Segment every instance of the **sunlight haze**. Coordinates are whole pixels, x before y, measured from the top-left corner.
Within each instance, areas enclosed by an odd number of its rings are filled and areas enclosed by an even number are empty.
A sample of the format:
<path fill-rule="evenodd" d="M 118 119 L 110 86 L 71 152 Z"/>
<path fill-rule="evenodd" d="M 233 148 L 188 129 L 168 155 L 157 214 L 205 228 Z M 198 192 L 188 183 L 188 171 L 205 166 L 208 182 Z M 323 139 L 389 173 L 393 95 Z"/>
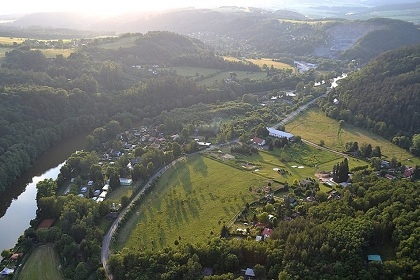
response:
<path fill-rule="evenodd" d="M 126 0 L 114 1 L 94 0 L 84 1 L 80 0 L 68 1 L 44 0 L 35 1 L 29 0 L 18 0 L 9 3 L 1 8 L 1 14 L 17 14 L 43 12 L 78 12 L 99 15 L 111 15 L 130 12 L 141 11 L 156 11 L 187 7 L 204 8 L 211 8 L 228 5 L 262 7 L 266 8 L 286 1 L 259 0 L 257 1 L 253 0 L 207 1 L 183 0 L 175 1 L 156 0 L 154 1 L 138 1 Z"/>

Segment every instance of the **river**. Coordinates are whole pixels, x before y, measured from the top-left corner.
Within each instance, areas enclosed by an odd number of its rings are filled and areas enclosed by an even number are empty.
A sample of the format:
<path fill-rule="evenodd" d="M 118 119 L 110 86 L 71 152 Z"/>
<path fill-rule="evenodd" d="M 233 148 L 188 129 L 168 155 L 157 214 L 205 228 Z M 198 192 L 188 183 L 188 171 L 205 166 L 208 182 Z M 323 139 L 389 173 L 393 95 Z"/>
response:
<path fill-rule="evenodd" d="M 8 191 L 0 196 L 0 252 L 6 249 L 13 248 L 16 243 L 19 236 L 23 234 L 24 230 L 28 228 L 30 220 L 34 219 L 36 214 L 36 184 L 40 181 L 50 178 L 56 179 L 59 173 L 61 167 L 72 153 L 85 147 L 87 142 L 86 140 L 87 132 L 79 135 L 69 138 L 45 152 L 33 165 L 29 170 L 22 174 Z"/>

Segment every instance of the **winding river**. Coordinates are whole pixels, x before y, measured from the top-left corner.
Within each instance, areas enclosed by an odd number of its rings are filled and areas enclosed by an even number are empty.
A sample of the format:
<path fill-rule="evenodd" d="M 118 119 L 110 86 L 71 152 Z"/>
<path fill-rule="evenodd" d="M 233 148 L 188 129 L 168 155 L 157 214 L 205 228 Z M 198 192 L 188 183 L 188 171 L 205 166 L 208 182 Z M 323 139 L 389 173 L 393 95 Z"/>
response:
<path fill-rule="evenodd" d="M 19 236 L 23 234 L 24 230 L 28 228 L 30 220 L 34 219 L 36 214 L 36 184 L 40 181 L 50 178 L 56 179 L 62 166 L 70 155 L 77 150 L 83 149 L 87 142 L 86 140 L 87 132 L 79 135 L 69 138 L 45 152 L 33 165 L 31 168 L 20 176 L 6 193 L 0 195 L 0 252 L 6 249 L 12 248 L 16 243 Z"/>

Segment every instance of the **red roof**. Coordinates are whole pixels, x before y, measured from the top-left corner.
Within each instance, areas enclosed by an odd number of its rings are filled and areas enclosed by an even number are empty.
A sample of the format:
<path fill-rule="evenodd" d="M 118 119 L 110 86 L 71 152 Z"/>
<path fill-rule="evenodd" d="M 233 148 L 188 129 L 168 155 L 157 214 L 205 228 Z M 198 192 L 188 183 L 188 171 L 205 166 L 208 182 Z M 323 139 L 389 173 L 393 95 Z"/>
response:
<path fill-rule="evenodd" d="M 269 237 L 271 234 L 273 230 L 273 229 L 268 228 L 264 228 L 263 233 L 263 234 L 265 237 Z"/>
<path fill-rule="evenodd" d="M 263 144 L 265 141 L 265 140 L 258 137 L 254 137 L 252 140 L 252 141 L 254 144 L 263 145 Z"/>

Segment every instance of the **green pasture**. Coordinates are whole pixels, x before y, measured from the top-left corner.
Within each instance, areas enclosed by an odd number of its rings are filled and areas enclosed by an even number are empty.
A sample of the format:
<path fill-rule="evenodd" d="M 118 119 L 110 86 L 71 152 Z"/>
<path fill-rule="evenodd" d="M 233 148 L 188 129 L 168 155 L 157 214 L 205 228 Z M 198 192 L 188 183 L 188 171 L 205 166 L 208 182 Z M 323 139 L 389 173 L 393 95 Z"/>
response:
<path fill-rule="evenodd" d="M 236 79 L 239 80 L 249 78 L 247 79 L 254 80 L 261 80 L 266 78 L 267 76 L 268 75 L 264 72 L 257 72 L 237 71 L 233 71 L 236 75 Z M 226 72 L 221 72 L 214 76 L 212 76 L 198 82 L 199 85 L 211 85 L 215 83 L 216 81 L 219 83 L 223 83 L 224 79 L 230 78 L 230 74 L 232 71 L 224 71 Z"/>
<path fill-rule="evenodd" d="M 54 58 L 58 55 L 62 55 L 67 58 L 70 54 L 76 51 L 75 49 L 37 49 L 42 53 L 48 58 Z"/>
<path fill-rule="evenodd" d="M 107 200 L 112 201 L 119 203 L 120 203 L 122 197 L 124 196 L 131 197 L 131 196 L 135 190 L 135 187 L 131 187 L 121 186 L 112 191 L 107 198 Z"/>
<path fill-rule="evenodd" d="M 177 75 L 189 78 L 204 76 L 215 75 L 218 73 L 222 72 L 224 72 L 218 69 L 206 68 L 195 67 L 181 66 L 179 67 L 171 67 L 170 69 L 176 71 Z"/>
<path fill-rule="evenodd" d="M 17 279 L 28 280 L 37 280 L 52 279 L 57 280 L 64 279 L 59 269 L 60 265 L 58 256 L 54 249 L 52 245 L 42 245 L 34 250 L 31 254 L 29 258 L 25 263 L 22 269 L 17 278 Z"/>
<path fill-rule="evenodd" d="M 249 190 L 250 187 L 265 186 L 267 180 L 250 172 L 246 172 L 200 155 L 190 157 L 185 161 L 174 166 L 161 176 L 152 192 L 144 197 L 143 201 L 117 237 L 117 249 L 127 248 L 134 249 L 158 249 L 168 246 L 175 246 L 176 241 L 180 243 L 186 243 L 205 242 L 219 234 L 223 224 L 229 225 L 246 203 L 254 201 L 258 198 L 257 193 Z"/>
<path fill-rule="evenodd" d="M 240 80 L 247 78 L 251 80 L 260 80 L 266 78 L 266 72 L 258 72 L 236 71 L 225 71 L 218 69 L 207 68 L 193 67 L 181 66 L 183 67 L 172 67 L 167 69 L 175 70 L 177 75 L 182 76 L 188 78 L 193 78 L 197 79 L 198 84 L 202 85 L 206 85 L 208 86 L 213 84 L 217 81 L 218 83 L 222 83 L 226 79 L 231 77 L 230 74 L 232 72 L 236 73 L 236 79 Z"/>
<path fill-rule="evenodd" d="M 335 164 L 343 160 L 343 156 L 338 155 L 333 153 L 315 148 L 305 144 L 292 144 L 291 146 L 279 149 L 274 149 L 274 151 L 259 151 L 259 153 L 251 156 L 237 155 L 235 160 L 231 160 L 231 164 L 236 164 L 239 168 L 242 167 L 256 166 L 252 172 L 270 179 L 284 183 L 293 184 L 293 180 L 300 180 L 309 177 L 314 177 L 315 173 L 322 171 L 331 171 Z M 368 163 L 351 158 L 349 158 L 349 167 L 352 168 L 356 166 L 365 165 Z M 276 170 L 283 169 L 288 172 L 283 173 Z M 245 161 L 248 166 L 243 166 Z"/>
<path fill-rule="evenodd" d="M 314 108 L 302 113 L 296 118 L 286 125 L 286 130 L 295 135 L 299 135 L 304 139 L 318 144 L 322 140 L 324 141 L 326 146 L 338 151 L 343 151 L 345 148 L 345 143 L 351 141 L 359 143 L 359 147 L 363 143 L 367 143 L 373 146 L 379 146 L 384 157 L 390 159 L 394 157 L 396 158 L 404 164 L 411 165 L 420 164 L 420 159 L 415 157 L 406 151 L 393 144 L 380 136 L 368 131 L 354 126 L 350 124 L 344 124 L 343 128 L 339 131 L 339 125 L 337 121 L 327 117 L 325 115 L 321 110 Z"/>
<path fill-rule="evenodd" d="M 129 37 L 118 38 L 117 40 L 110 42 L 106 42 L 102 44 L 99 45 L 99 47 L 106 49 L 114 49 L 125 48 L 134 47 L 135 45 L 135 41 L 140 37 L 138 36 L 127 36 Z"/>

